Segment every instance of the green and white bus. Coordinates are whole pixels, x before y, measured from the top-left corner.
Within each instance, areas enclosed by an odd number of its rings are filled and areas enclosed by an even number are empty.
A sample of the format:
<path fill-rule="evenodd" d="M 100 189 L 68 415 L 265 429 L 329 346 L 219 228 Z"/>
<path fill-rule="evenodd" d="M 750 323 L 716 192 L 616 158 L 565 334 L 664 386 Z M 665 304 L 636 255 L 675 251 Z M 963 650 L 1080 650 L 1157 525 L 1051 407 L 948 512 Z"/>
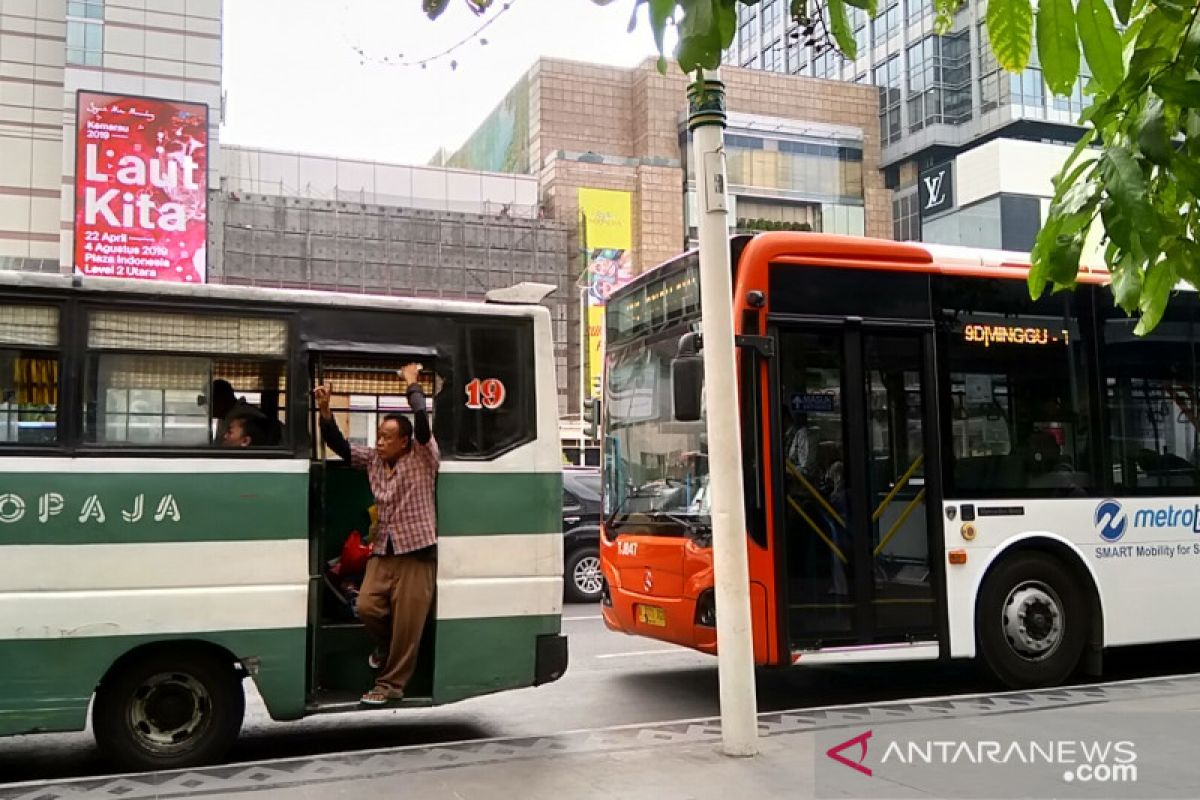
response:
<path fill-rule="evenodd" d="M 125 769 L 179 768 L 224 758 L 242 724 L 245 677 L 252 679 L 272 718 L 291 721 L 315 713 L 358 710 L 357 697 L 372 684 L 369 639 L 353 614 L 352 585 L 335 573 L 345 542 L 370 531 L 373 501 L 364 474 L 352 471 L 320 443 L 310 399 L 316 381 L 330 386 L 339 426 L 351 441 L 372 445 L 378 415 L 407 409 L 399 367 L 419 360 L 442 456 L 438 493 L 439 554 L 437 592 L 413 680 L 400 707 L 425 707 L 556 680 L 567 667 L 566 641 L 562 634 L 561 460 L 551 326 L 538 284 L 495 292 L 486 304 L 225 286 L 150 285 L 116 280 L 0 272 L 0 735 L 85 729 L 90 705 L 96 742 L 113 765 Z M 261 447 L 222 448 L 213 400 L 222 381 L 267 418 L 270 436 Z"/>

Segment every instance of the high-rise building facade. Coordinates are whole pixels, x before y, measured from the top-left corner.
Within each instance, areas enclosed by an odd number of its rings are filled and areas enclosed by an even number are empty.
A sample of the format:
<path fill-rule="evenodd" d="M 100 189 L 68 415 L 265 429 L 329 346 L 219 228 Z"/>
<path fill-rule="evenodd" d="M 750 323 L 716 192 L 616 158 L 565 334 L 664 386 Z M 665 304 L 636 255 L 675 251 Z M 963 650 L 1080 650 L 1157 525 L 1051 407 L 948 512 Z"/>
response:
<path fill-rule="evenodd" d="M 894 238 L 1019 250 L 1029 249 L 1046 211 L 1051 193 L 1050 178 L 1082 131 L 1075 123 L 1084 104 L 1083 87 L 1089 79 L 1085 68 L 1069 97 L 1053 96 L 1044 83 L 1035 47 L 1028 69 L 1016 76 L 1002 70 L 990 51 L 985 22 L 986 0 L 965 0 L 946 35 L 936 35 L 933 0 L 880 0 L 878 15 L 872 20 L 861 9 L 849 8 L 858 53 L 855 59 L 807 45 L 786 0 L 764 0 L 753 6 L 739 5 L 737 36 L 725 59 L 728 65 L 877 86 L 879 93 L 879 127 L 882 166 L 891 195 Z M 1016 151 L 1031 159 L 990 169 L 986 163 L 1016 150 L 996 145 L 969 157 L 970 163 L 959 164 L 960 157 L 988 142 L 1008 139 L 1020 141 Z"/>
<path fill-rule="evenodd" d="M 217 148 L 222 102 L 222 0 L 9 0 L 0 0 L 0 268 L 53 272 L 70 271 L 73 259 L 76 92 L 81 91 L 160 98 L 205 105 L 208 109 L 208 186 L 217 186 Z"/>

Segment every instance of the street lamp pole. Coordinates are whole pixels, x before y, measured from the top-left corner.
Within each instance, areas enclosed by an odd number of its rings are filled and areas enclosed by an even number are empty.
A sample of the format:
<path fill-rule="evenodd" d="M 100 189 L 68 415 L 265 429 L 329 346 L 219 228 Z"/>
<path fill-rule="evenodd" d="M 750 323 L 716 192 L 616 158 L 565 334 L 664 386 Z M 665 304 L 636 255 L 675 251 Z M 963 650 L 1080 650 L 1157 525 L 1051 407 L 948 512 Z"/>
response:
<path fill-rule="evenodd" d="M 726 114 L 724 85 L 717 70 L 710 77 L 689 86 L 689 127 L 698 177 L 700 287 L 707 432 L 708 437 L 720 702 L 723 751 L 730 756 L 753 756 L 757 751 L 756 689 L 755 683 L 745 519 L 735 359 L 725 153 L 723 143 Z"/>

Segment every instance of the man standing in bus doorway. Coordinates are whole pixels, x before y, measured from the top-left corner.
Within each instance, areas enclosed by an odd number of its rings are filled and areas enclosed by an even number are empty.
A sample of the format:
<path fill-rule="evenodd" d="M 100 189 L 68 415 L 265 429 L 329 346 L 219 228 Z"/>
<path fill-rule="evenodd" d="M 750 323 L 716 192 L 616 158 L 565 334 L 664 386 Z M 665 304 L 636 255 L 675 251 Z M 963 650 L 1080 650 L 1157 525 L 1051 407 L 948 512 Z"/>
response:
<path fill-rule="evenodd" d="M 375 449 L 348 443 L 338 428 L 330 409 L 330 391 L 322 384 L 313 391 L 320 414 L 320 429 L 326 445 L 355 468 L 367 472 L 378 513 L 378 529 L 357 603 L 358 615 L 378 646 L 370 658 L 371 666 L 379 670 L 374 687 L 361 698 L 363 705 L 380 706 L 403 697 L 404 689 L 415 669 L 418 647 L 433 598 L 436 575 L 436 522 L 435 489 L 440 457 L 437 444 L 432 435 L 423 391 L 418 381 L 420 364 L 409 364 L 400 371 L 415 422 L 400 414 L 388 414 L 380 421 Z"/>

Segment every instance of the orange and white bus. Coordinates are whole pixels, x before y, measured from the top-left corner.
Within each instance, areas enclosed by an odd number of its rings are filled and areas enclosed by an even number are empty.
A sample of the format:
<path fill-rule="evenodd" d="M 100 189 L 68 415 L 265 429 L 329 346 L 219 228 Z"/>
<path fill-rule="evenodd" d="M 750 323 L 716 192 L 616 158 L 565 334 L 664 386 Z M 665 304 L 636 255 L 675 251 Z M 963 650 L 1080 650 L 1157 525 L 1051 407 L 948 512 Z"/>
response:
<path fill-rule="evenodd" d="M 1200 602 L 1200 306 L 1194 293 L 1178 292 L 1153 335 L 1134 336 L 1135 321 L 1114 307 L 1104 272 L 1082 270 L 1078 289 L 1029 300 L 1026 257 L 1017 254 L 805 233 L 768 233 L 731 240 L 740 415 L 722 423 L 741 429 L 755 660 L 764 665 L 979 657 L 999 679 L 1016 688 L 1058 684 L 1082 667 L 1098 674 L 1105 647 L 1200 638 L 1200 616 L 1180 612 Z M 604 442 L 603 615 L 608 627 L 716 653 L 705 425 L 697 353 L 703 342 L 697 254 L 692 252 L 654 268 L 613 294 L 607 306 Z"/>

